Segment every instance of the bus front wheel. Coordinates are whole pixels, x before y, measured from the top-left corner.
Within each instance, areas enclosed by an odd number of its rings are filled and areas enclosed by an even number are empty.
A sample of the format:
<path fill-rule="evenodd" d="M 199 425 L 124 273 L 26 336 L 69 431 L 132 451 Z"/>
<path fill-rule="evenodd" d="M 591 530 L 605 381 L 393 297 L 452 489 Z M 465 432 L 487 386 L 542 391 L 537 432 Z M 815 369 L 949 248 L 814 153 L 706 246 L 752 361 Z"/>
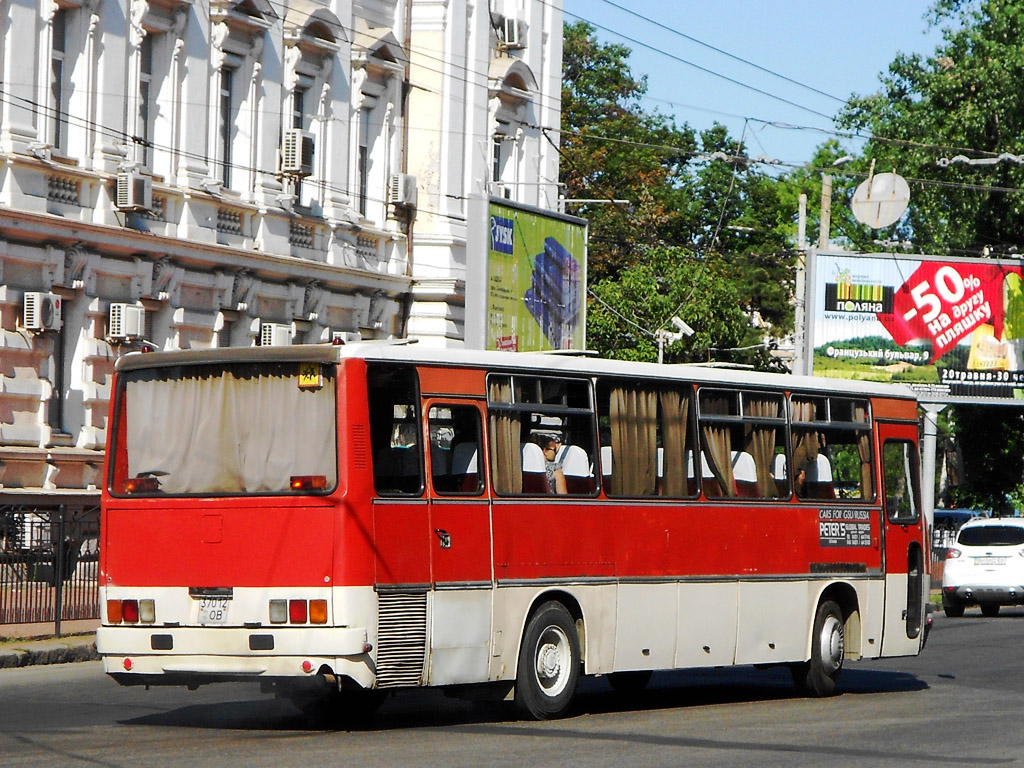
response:
<path fill-rule="evenodd" d="M 518 714 L 525 719 L 545 720 L 560 717 L 566 712 L 574 696 L 579 676 L 581 653 L 575 624 L 567 609 L 559 602 L 551 601 L 542 605 L 530 618 L 527 624 L 519 654 L 515 691 L 515 704 Z"/>
<path fill-rule="evenodd" d="M 825 601 L 819 605 L 816 613 L 811 640 L 811 660 L 791 666 L 794 681 L 798 689 L 814 696 L 821 697 L 833 695 L 842 670 L 845 656 L 844 620 L 839 606 L 833 601 Z"/>

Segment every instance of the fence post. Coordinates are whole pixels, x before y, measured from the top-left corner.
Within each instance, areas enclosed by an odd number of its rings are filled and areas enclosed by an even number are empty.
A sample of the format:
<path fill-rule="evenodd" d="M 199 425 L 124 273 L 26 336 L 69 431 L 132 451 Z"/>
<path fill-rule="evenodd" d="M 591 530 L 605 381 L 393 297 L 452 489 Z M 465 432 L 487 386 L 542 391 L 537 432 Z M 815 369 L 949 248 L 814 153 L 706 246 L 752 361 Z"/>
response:
<path fill-rule="evenodd" d="M 54 568 L 55 594 L 55 633 L 57 637 L 61 636 L 61 625 L 63 606 L 63 591 L 65 560 L 65 507 L 62 503 L 58 509 L 58 521 L 55 548 L 56 550 Z"/>

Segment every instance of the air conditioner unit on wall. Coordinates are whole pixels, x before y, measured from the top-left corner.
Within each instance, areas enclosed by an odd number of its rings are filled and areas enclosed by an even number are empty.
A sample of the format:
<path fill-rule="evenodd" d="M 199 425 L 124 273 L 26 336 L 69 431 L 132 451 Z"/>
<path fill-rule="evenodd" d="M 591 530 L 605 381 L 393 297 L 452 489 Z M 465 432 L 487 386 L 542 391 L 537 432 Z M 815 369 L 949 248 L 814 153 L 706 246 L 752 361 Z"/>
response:
<path fill-rule="evenodd" d="M 35 331 L 60 330 L 62 323 L 61 298 L 55 294 L 44 292 L 26 292 L 24 296 L 23 317 L 23 324 L 26 329 Z"/>
<path fill-rule="evenodd" d="M 292 344 L 293 332 L 293 328 L 291 324 L 268 322 L 261 323 L 260 342 L 260 346 L 288 346 Z"/>
<path fill-rule="evenodd" d="M 501 47 L 505 49 L 521 49 L 525 48 L 524 25 L 520 19 L 506 15 L 502 20 L 499 33 Z"/>
<path fill-rule="evenodd" d="M 313 171 L 314 147 L 314 138 L 311 133 L 298 129 L 286 129 L 283 134 L 281 152 L 281 173 L 299 176 L 310 176 Z"/>
<path fill-rule="evenodd" d="M 118 173 L 116 185 L 116 193 L 115 206 L 121 210 L 150 210 L 152 206 L 152 178 L 134 171 L 123 171 Z"/>
<path fill-rule="evenodd" d="M 109 308 L 108 323 L 108 338 L 114 340 L 120 340 L 141 339 L 145 334 L 145 309 L 137 304 L 119 303 L 111 303 Z"/>
<path fill-rule="evenodd" d="M 415 207 L 417 202 L 417 180 L 414 175 L 401 173 L 391 175 L 389 186 L 389 202 L 395 206 Z"/>

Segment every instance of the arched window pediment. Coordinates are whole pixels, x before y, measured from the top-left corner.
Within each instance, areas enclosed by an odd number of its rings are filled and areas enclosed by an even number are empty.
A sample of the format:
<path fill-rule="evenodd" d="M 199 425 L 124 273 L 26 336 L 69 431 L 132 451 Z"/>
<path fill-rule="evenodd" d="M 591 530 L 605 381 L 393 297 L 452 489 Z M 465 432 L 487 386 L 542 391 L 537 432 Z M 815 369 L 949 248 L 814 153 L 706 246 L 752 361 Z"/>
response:
<path fill-rule="evenodd" d="M 516 127 L 524 118 L 527 107 L 537 87 L 536 79 L 528 66 L 520 60 L 502 58 L 493 61 L 489 73 L 489 93 L 491 97 L 494 112 L 493 117 L 497 124 L 496 133 L 500 135 L 514 133 Z"/>
<path fill-rule="evenodd" d="M 381 81 L 391 76 L 402 76 L 408 63 L 408 55 L 394 34 L 390 29 L 370 27 L 364 19 L 357 19 L 354 39 L 353 62 L 354 67 L 365 69 L 370 79 Z"/>
<path fill-rule="evenodd" d="M 289 8 L 284 21 L 284 41 L 286 46 L 298 48 L 304 56 L 315 57 L 329 57 L 335 55 L 340 49 L 342 43 L 347 41 L 343 25 L 335 15 L 326 9 L 307 2 L 299 2 Z"/>
<path fill-rule="evenodd" d="M 277 18 L 272 5 L 266 0 L 211 0 L 210 15 L 212 23 L 223 23 L 227 28 L 232 36 L 243 38 L 252 38 L 268 30 Z"/>
<path fill-rule="evenodd" d="M 523 61 L 505 58 L 493 60 L 489 72 L 489 92 L 492 97 L 498 97 L 504 103 L 525 103 L 530 100 L 532 92 L 537 90 L 537 81 L 531 69 Z"/>

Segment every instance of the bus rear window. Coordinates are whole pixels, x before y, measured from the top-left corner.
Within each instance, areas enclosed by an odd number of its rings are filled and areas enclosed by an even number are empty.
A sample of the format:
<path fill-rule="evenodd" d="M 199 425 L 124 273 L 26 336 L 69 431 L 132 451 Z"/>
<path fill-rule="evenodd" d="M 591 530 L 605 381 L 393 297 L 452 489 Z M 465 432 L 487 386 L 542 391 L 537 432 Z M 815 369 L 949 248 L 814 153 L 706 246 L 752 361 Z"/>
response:
<path fill-rule="evenodd" d="M 255 364 L 156 368 L 123 372 L 115 436 L 115 462 L 110 491 L 116 495 L 204 495 L 325 493 L 335 488 L 337 479 L 335 391 L 332 367 L 306 363 L 263 363 Z"/>

